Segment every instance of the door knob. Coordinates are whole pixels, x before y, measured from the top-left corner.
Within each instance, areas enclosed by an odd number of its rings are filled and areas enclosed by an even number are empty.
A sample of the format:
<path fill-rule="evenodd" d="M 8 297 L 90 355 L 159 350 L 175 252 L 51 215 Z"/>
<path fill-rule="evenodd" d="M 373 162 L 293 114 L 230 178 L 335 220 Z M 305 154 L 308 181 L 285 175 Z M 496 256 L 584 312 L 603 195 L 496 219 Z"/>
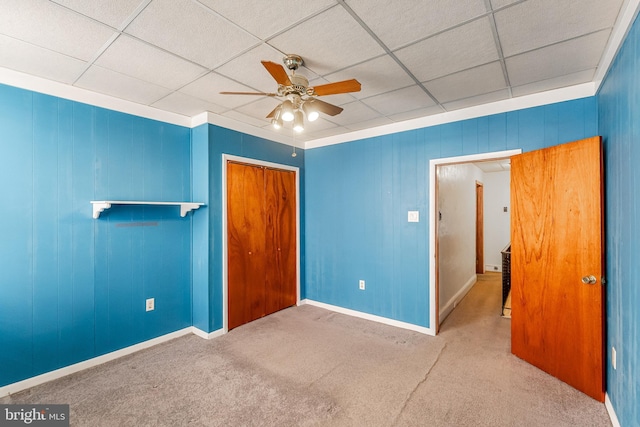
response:
<path fill-rule="evenodd" d="M 590 276 L 585 276 L 582 278 L 582 282 L 585 284 L 594 284 L 598 281 L 597 280 L 594 275 L 588 275 Z"/>

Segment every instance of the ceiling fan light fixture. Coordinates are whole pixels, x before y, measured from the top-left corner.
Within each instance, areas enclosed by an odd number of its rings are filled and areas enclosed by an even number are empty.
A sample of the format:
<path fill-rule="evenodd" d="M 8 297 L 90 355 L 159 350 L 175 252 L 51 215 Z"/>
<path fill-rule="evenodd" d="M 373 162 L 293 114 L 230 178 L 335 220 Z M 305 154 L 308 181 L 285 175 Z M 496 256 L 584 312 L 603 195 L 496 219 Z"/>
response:
<path fill-rule="evenodd" d="M 275 111 L 274 117 L 272 118 L 271 123 L 275 129 L 279 129 L 282 128 L 283 124 L 282 115 L 282 111 L 281 107 L 278 107 Z"/>
<path fill-rule="evenodd" d="M 306 115 L 308 121 L 312 122 L 318 119 L 319 115 L 319 113 L 315 108 L 313 105 L 313 101 L 306 101 L 302 106 L 302 108 Z"/>
<path fill-rule="evenodd" d="M 294 122 L 293 127 L 294 131 L 295 131 L 299 133 L 303 131 L 304 129 L 304 123 L 302 111 L 298 110 L 296 110 L 294 116 Z"/>
<path fill-rule="evenodd" d="M 294 114 L 293 103 L 289 100 L 284 100 L 281 106 L 281 117 L 283 121 L 289 122 L 294 120 Z"/>
<path fill-rule="evenodd" d="M 282 119 L 280 118 L 273 118 L 271 121 L 271 123 L 275 129 L 279 129 L 282 128 L 283 124 Z"/>

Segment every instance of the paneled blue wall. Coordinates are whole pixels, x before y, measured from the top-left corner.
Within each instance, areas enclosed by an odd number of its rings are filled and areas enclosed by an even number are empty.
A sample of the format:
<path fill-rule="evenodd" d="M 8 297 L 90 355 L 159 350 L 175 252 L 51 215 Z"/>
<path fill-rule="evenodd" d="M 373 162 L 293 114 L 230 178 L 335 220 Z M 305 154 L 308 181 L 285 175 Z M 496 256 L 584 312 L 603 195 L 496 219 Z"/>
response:
<path fill-rule="evenodd" d="M 222 184 L 222 155 L 227 154 L 292 166 L 300 168 L 299 180 L 300 196 L 300 229 L 304 230 L 304 190 L 305 175 L 304 170 L 305 154 L 304 150 L 296 149 L 297 156 L 292 158 L 292 147 L 217 126 L 206 124 L 193 129 L 194 154 L 196 149 L 203 155 L 208 155 L 208 183 L 194 183 L 194 189 L 199 188 L 203 192 L 206 186 L 210 203 L 208 210 L 209 220 L 207 224 L 194 223 L 194 239 L 200 239 L 204 236 L 208 236 L 208 245 L 199 245 L 199 249 L 194 251 L 194 262 L 200 262 L 208 254 L 208 265 L 206 269 L 209 273 L 208 281 L 203 280 L 194 281 L 194 294 L 208 295 L 208 307 L 203 307 L 199 304 L 199 311 L 194 313 L 194 324 L 207 332 L 223 329 L 223 305 L 222 246 L 225 233 L 222 227 L 222 202 L 225 193 Z M 300 232 L 301 258 L 301 280 L 304 280 L 305 250 L 305 236 Z M 194 168 L 194 176 L 201 175 L 205 168 L 202 164 Z M 208 140 L 208 147 L 204 147 L 204 142 Z M 302 293 L 305 285 L 301 284 Z"/>
<path fill-rule="evenodd" d="M 607 391 L 618 418 L 622 426 L 640 426 L 640 311 L 637 306 L 640 301 L 640 166 L 640 41 L 640 23 L 637 18 L 598 93 L 599 127 L 604 139 L 606 208 L 605 217 L 606 224 L 607 332 Z M 612 345 L 617 349 L 617 370 L 612 369 L 610 359 Z"/>
<path fill-rule="evenodd" d="M 336 145 L 307 150 L 305 154 L 306 240 L 306 298 L 422 326 L 429 327 L 429 258 L 428 254 L 429 164 L 430 159 L 520 148 L 526 151 L 597 135 L 597 113 L 595 97 L 582 99 L 501 114 Z M 407 223 L 407 210 L 420 210 L 420 223 Z M 366 293 L 358 290 L 358 279 L 366 280 Z"/>
<path fill-rule="evenodd" d="M 176 207 L 113 207 L 96 220 L 92 219 L 91 200 L 189 200 L 191 193 L 189 129 L 103 109 L 7 86 L 0 87 L 0 386 L 53 370 L 189 326 L 191 322 L 191 216 L 181 219 Z M 145 313 L 145 298 L 155 298 L 156 311 Z"/>

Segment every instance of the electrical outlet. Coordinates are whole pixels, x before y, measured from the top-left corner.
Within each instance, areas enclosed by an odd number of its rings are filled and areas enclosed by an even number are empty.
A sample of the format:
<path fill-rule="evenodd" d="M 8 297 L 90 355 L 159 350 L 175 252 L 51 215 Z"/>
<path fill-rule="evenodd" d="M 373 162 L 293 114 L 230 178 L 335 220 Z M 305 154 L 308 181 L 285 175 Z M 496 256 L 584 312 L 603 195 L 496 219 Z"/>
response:
<path fill-rule="evenodd" d="M 612 346 L 611 361 L 613 369 L 615 370 L 617 369 L 616 364 L 616 351 L 615 347 Z"/>
<path fill-rule="evenodd" d="M 365 290 L 365 281 L 363 280 L 359 280 L 359 289 L 361 290 Z"/>
<path fill-rule="evenodd" d="M 154 298 L 148 298 L 150 299 L 146 299 L 146 311 L 153 311 L 155 308 L 155 302 Z"/>

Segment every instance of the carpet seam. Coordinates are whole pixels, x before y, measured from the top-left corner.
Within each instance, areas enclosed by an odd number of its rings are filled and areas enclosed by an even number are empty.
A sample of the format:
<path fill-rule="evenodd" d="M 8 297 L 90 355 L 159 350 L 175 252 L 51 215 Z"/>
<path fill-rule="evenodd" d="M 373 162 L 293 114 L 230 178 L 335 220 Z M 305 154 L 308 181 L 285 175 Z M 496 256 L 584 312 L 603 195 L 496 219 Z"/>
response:
<path fill-rule="evenodd" d="M 409 394 L 405 400 L 400 410 L 394 419 L 391 425 L 397 425 L 399 419 L 402 414 L 415 393 L 420 386 L 425 383 L 428 377 L 432 370 L 436 365 L 438 363 L 441 356 L 447 346 L 447 343 L 444 343 L 443 347 L 440 350 L 433 364 L 429 368 L 423 377 L 416 385 Z"/>

